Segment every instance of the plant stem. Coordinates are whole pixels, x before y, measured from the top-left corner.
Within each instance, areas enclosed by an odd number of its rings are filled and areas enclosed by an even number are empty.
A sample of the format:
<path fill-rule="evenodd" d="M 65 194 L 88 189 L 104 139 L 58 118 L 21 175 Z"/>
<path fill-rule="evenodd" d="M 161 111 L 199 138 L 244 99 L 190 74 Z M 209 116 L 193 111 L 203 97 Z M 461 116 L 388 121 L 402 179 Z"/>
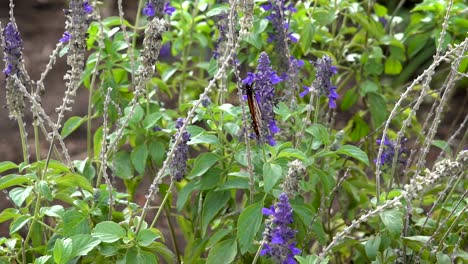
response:
<path fill-rule="evenodd" d="M 19 116 L 16 117 L 17 119 L 22 145 L 22 149 L 24 162 L 26 165 L 29 164 L 28 151 L 28 145 L 24 123 L 21 116 L 17 115 Z"/>

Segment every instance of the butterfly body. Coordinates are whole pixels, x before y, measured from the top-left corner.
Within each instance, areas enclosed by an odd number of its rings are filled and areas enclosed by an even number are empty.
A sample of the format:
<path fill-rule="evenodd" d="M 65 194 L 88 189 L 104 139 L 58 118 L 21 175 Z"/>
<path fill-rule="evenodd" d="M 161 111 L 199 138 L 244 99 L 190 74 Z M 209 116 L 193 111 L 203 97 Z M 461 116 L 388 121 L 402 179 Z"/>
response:
<path fill-rule="evenodd" d="M 246 84 L 245 91 L 250 112 L 252 121 L 252 126 L 255 133 L 257 137 L 257 139 L 260 139 L 260 135 L 261 135 L 260 131 L 261 127 L 261 112 L 259 108 L 255 92 L 252 86 L 248 84 Z"/>

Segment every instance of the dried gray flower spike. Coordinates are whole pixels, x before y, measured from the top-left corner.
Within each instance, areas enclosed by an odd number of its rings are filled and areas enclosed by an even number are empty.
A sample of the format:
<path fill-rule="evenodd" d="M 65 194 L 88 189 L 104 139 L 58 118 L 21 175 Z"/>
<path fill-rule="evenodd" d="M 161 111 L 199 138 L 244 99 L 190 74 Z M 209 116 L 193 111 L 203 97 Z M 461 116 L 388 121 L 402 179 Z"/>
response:
<path fill-rule="evenodd" d="M 294 160 L 288 164 L 289 168 L 287 176 L 285 180 L 282 185 L 282 187 L 285 193 L 291 198 L 295 196 L 299 191 L 299 181 L 305 177 L 306 173 L 306 169 L 301 161 L 297 160 Z"/>
<path fill-rule="evenodd" d="M 2 29 L 2 44 L 4 52 L 5 69 L 3 71 L 6 76 L 6 95 L 7 105 L 10 115 L 8 116 L 12 119 L 17 119 L 23 117 L 24 107 L 25 107 L 24 98 L 15 80 L 22 80 L 21 65 L 23 61 L 22 54 L 23 45 L 17 28 L 15 24 L 10 22 Z M 14 75 L 18 78 L 13 78 Z"/>

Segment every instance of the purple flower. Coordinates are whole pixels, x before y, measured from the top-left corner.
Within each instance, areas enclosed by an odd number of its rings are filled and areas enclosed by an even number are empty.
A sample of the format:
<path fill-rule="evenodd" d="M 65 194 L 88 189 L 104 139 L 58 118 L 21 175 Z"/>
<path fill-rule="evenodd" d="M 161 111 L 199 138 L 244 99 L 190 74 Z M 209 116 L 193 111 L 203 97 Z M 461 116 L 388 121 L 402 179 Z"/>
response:
<path fill-rule="evenodd" d="M 332 59 L 328 56 L 325 55 L 322 59 L 318 59 L 317 62 L 311 62 L 311 64 L 315 65 L 316 71 L 316 78 L 313 83 L 311 87 L 304 86 L 304 91 L 299 96 L 303 97 L 308 93 L 314 89 L 318 92 L 319 95 L 326 95 L 329 100 L 329 108 L 336 108 L 336 102 L 338 95 L 336 91 L 337 87 L 332 85 L 331 80 L 332 76 L 337 73 L 337 67 L 332 65 Z"/>
<path fill-rule="evenodd" d="M 176 181 L 181 181 L 185 173 L 186 169 L 186 165 L 188 157 L 188 147 L 187 143 L 190 139 L 190 134 L 186 131 L 180 131 L 181 127 L 183 126 L 184 120 L 183 118 L 178 118 L 176 122 L 176 127 L 178 130 L 174 137 L 174 139 L 179 136 L 180 133 L 182 133 L 182 138 L 180 142 L 176 147 L 173 158 L 169 166 L 170 171 L 172 179 Z"/>
<path fill-rule="evenodd" d="M 284 41 L 284 38 L 287 37 L 292 41 L 290 42 L 296 43 L 298 40 L 293 34 L 292 32 L 287 32 L 289 29 L 289 25 L 286 21 L 286 19 L 284 16 L 284 12 L 287 11 L 294 13 L 298 10 L 294 8 L 294 4 L 289 4 L 291 5 L 286 6 L 285 1 L 274 1 L 268 0 L 270 1 L 260 6 L 264 11 L 270 12 L 266 17 L 272 24 L 274 29 L 274 33 L 270 33 L 267 41 L 270 42 L 276 40 L 280 42 Z"/>
<path fill-rule="evenodd" d="M 176 10 L 172 5 L 171 7 L 170 2 L 165 2 L 164 5 L 164 10 L 163 12 L 168 15 L 171 16 L 172 16 L 172 15 Z"/>
<path fill-rule="evenodd" d="M 381 166 L 385 165 L 392 166 L 393 161 L 395 154 L 395 142 L 391 140 L 386 136 L 385 136 L 383 144 L 383 151 L 379 162 Z M 402 155 L 406 153 L 406 149 L 402 147 L 399 150 L 398 156 L 397 160 L 402 163 L 406 163 L 405 162 Z M 380 139 L 375 142 L 380 146 L 382 142 L 381 141 Z M 400 143 L 402 145 L 406 140 L 407 139 L 403 139 Z M 376 159 L 373 161 L 377 163 L 377 160 Z"/>
<path fill-rule="evenodd" d="M 273 112 L 275 101 L 275 90 L 274 86 L 283 80 L 281 79 L 271 67 L 268 55 L 264 52 L 262 52 L 258 60 L 258 64 L 255 73 L 248 72 L 246 77 L 242 82 L 245 84 L 253 85 L 254 93 L 259 109 L 261 113 L 260 124 L 258 128 L 260 133 L 260 138 L 256 138 L 261 142 L 267 142 L 272 146 L 276 144 L 273 136 L 280 131 L 276 124 L 274 110 Z"/>
<path fill-rule="evenodd" d="M 5 68 L 3 72 L 8 76 L 13 75 L 18 73 L 19 69 L 19 65 L 22 59 L 22 41 L 19 33 L 16 27 L 13 23 L 9 22 L 4 28 L 2 34 L 3 34 L 4 44 L 3 42 L 4 52 Z"/>
<path fill-rule="evenodd" d="M 85 1 L 83 4 L 83 8 L 84 12 L 89 14 L 90 13 L 93 11 L 93 7 L 90 5 L 88 1 Z"/>
<path fill-rule="evenodd" d="M 260 253 L 263 256 L 268 256 L 274 259 L 278 263 L 296 263 L 294 256 L 300 253 L 300 249 L 296 248 L 296 243 L 294 240 L 296 231 L 288 226 L 293 223 L 292 213 L 292 209 L 289 203 L 288 195 L 285 192 L 279 195 L 279 200 L 276 205 L 269 208 L 262 208 L 262 214 L 269 216 L 265 223 L 264 240 L 263 248 Z"/>
<path fill-rule="evenodd" d="M 62 43 L 66 43 L 70 41 L 71 37 L 71 36 L 68 32 L 64 32 L 62 38 L 61 37 L 59 41 Z"/>
<path fill-rule="evenodd" d="M 150 17 L 156 16 L 155 15 L 155 9 L 153 4 L 151 3 L 147 3 L 146 7 L 144 9 L 143 7 L 142 13 L 147 16 Z"/>

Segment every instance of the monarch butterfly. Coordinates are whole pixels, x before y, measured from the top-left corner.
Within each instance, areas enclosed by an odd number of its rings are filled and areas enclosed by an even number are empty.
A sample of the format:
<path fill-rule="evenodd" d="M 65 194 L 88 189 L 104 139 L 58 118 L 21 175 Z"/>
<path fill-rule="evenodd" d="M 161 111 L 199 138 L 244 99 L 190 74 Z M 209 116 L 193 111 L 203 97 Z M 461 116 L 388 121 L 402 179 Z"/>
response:
<path fill-rule="evenodd" d="M 262 118 L 260 109 L 259 108 L 256 95 L 253 88 L 251 84 L 245 84 L 245 91 L 250 112 L 252 121 L 252 126 L 255 133 L 257 137 L 257 139 L 260 139 L 260 135 L 261 135 L 260 131 L 262 126 L 261 125 Z"/>

